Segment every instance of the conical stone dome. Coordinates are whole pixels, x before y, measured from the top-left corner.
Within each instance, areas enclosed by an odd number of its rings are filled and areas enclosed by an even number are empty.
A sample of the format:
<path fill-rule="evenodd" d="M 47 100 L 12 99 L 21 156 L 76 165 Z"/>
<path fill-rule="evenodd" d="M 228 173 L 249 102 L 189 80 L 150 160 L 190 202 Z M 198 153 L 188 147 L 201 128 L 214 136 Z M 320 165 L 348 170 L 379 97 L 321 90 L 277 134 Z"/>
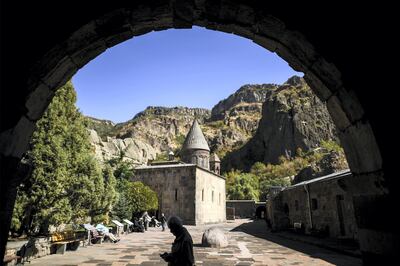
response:
<path fill-rule="evenodd" d="M 193 150 L 205 150 L 210 151 L 210 149 L 206 140 L 196 119 L 194 121 L 190 130 L 186 137 L 185 141 L 182 147 L 182 151 Z"/>

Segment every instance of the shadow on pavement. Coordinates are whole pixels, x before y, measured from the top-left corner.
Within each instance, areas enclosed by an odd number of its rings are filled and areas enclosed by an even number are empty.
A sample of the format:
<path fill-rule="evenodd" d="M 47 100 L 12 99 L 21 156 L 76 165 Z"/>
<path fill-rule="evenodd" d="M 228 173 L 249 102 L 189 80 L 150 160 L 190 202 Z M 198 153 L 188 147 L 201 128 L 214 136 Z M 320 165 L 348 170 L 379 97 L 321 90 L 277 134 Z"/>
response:
<path fill-rule="evenodd" d="M 310 256 L 311 257 L 324 260 L 335 265 L 346 265 L 353 264 L 350 262 L 355 262 L 354 266 L 355 265 L 361 265 L 361 259 L 342 254 L 323 248 L 315 246 L 311 244 L 284 238 L 268 230 L 266 222 L 263 220 L 253 220 L 236 227 L 231 230 L 232 232 L 239 231 L 253 236 L 259 238 L 264 239 L 277 244 L 296 251 L 301 252 Z M 348 260 L 348 262 L 343 262 L 344 259 Z M 341 259 L 337 260 L 339 256 Z"/>

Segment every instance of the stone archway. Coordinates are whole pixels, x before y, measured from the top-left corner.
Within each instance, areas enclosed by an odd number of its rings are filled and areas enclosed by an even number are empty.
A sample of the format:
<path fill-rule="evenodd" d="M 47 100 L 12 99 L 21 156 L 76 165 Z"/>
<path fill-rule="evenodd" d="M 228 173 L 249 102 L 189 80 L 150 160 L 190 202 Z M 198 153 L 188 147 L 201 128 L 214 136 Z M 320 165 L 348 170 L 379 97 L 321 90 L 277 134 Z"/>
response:
<path fill-rule="evenodd" d="M 346 87 L 342 80 L 340 71 L 333 64 L 329 63 L 301 33 L 288 29 L 284 22 L 271 15 L 266 11 L 244 1 L 218 1 L 216 5 L 209 1 L 199 1 L 167 0 L 153 3 L 151 0 L 133 8 L 118 9 L 101 16 L 83 25 L 46 53 L 31 70 L 26 86 L 27 90 L 31 92 L 25 102 L 26 111 L 15 126 L 0 134 L 0 150 L 2 161 L 8 167 L 2 167 L 2 175 L 9 177 L 4 181 L 2 190 L 5 200 L 0 209 L 2 220 L 1 225 L 2 240 L 8 230 L 10 216 L 14 202 L 16 187 L 19 181 L 16 172 L 19 160 L 26 151 L 35 123 L 42 115 L 52 98 L 56 90 L 72 77 L 75 72 L 108 48 L 131 38 L 153 31 L 175 28 L 190 28 L 194 25 L 233 34 L 247 38 L 268 50 L 276 53 L 290 64 L 292 68 L 305 74 L 304 78 L 320 99 L 327 102 L 328 109 L 340 133 L 339 137 L 344 148 L 354 178 L 344 185 L 354 195 L 354 205 L 359 207 L 359 225 L 361 249 L 366 254 L 384 254 L 388 250 L 368 244 L 379 238 L 393 243 L 390 234 L 364 226 L 366 212 L 364 205 L 371 201 L 384 198 L 389 192 L 384 183 L 381 154 L 370 125 L 354 92 Z"/>
<path fill-rule="evenodd" d="M 266 207 L 264 206 L 258 206 L 256 209 L 256 215 L 257 219 L 265 219 L 266 215 Z"/>

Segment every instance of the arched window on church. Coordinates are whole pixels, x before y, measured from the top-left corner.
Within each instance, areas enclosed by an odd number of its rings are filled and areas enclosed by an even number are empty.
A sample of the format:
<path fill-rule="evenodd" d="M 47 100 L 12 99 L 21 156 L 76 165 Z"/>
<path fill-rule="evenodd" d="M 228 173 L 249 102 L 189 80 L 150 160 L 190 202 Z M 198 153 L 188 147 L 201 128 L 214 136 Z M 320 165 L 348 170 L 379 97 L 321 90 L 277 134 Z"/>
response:
<path fill-rule="evenodd" d="M 202 189 L 202 201 L 204 201 L 204 189 Z"/>
<path fill-rule="evenodd" d="M 179 200 L 178 199 L 178 189 L 175 189 L 175 201 Z"/>
<path fill-rule="evenodd" d="M 212 202 L 214 202 L 214 191 L 212 191 Z"/>

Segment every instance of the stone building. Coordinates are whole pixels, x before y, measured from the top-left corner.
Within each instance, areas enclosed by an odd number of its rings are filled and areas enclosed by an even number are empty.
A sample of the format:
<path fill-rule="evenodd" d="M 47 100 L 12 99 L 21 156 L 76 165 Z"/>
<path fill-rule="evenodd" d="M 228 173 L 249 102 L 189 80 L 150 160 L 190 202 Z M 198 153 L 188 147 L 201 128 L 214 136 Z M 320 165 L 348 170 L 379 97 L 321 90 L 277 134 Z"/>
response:
<path fill-rule="evenodd" d="M 220 167 L 221 162 L 218 156 L 216 155 L 218 154 L 213 153 L 212 155 L 211 153 L 210 162 L 210 170 L 219 175 L 220 173 L 220 169 L 221 165 Z"/>
<path fill-rule="evenodd" d="M 134 181 L 140 181 L 152 188 L 158 194 L 159 204 L 159 213 L 162 212 L 167 216 L 176 215 L 183 219 L 184 223 L 193 225 L 226 222 L 226 205 L 225 178 L 219 175 L 219 160 L 216 155 L 212 155 L 210 160 L 210 149 L 197 121 L 195 120 L 186 138 L 180 153 L 183 161 L 172 161 L 153 163 L 149 165 L 142 166 L 135 168 L 135 176 L 131 179 Z"/>
<path fill-rule="evenodd" d="M 235 218 L 263 218 L 265 214 L 266 204 L 266 202 L 257 202 L 254 200 L 228 200 L 227 199 L 226 204 L 227 209 L 232 208 L 234 213 Z"/>
<path fill-rule="evenodd" d="M 294 228 L 295 223 L 300 226 L 307 233 L 313 233 L 328 236 L 334 238 L 343 238 L 357 240 L 357 230 L 355 214 L 352 198 L 345 185 L 345 180 L 352 176 L 349 170 L 343 171 L 299 183 L 283 189 L 267 200 L 267 217 L 273 229 L 277 230 L 290 228 Z"/>

